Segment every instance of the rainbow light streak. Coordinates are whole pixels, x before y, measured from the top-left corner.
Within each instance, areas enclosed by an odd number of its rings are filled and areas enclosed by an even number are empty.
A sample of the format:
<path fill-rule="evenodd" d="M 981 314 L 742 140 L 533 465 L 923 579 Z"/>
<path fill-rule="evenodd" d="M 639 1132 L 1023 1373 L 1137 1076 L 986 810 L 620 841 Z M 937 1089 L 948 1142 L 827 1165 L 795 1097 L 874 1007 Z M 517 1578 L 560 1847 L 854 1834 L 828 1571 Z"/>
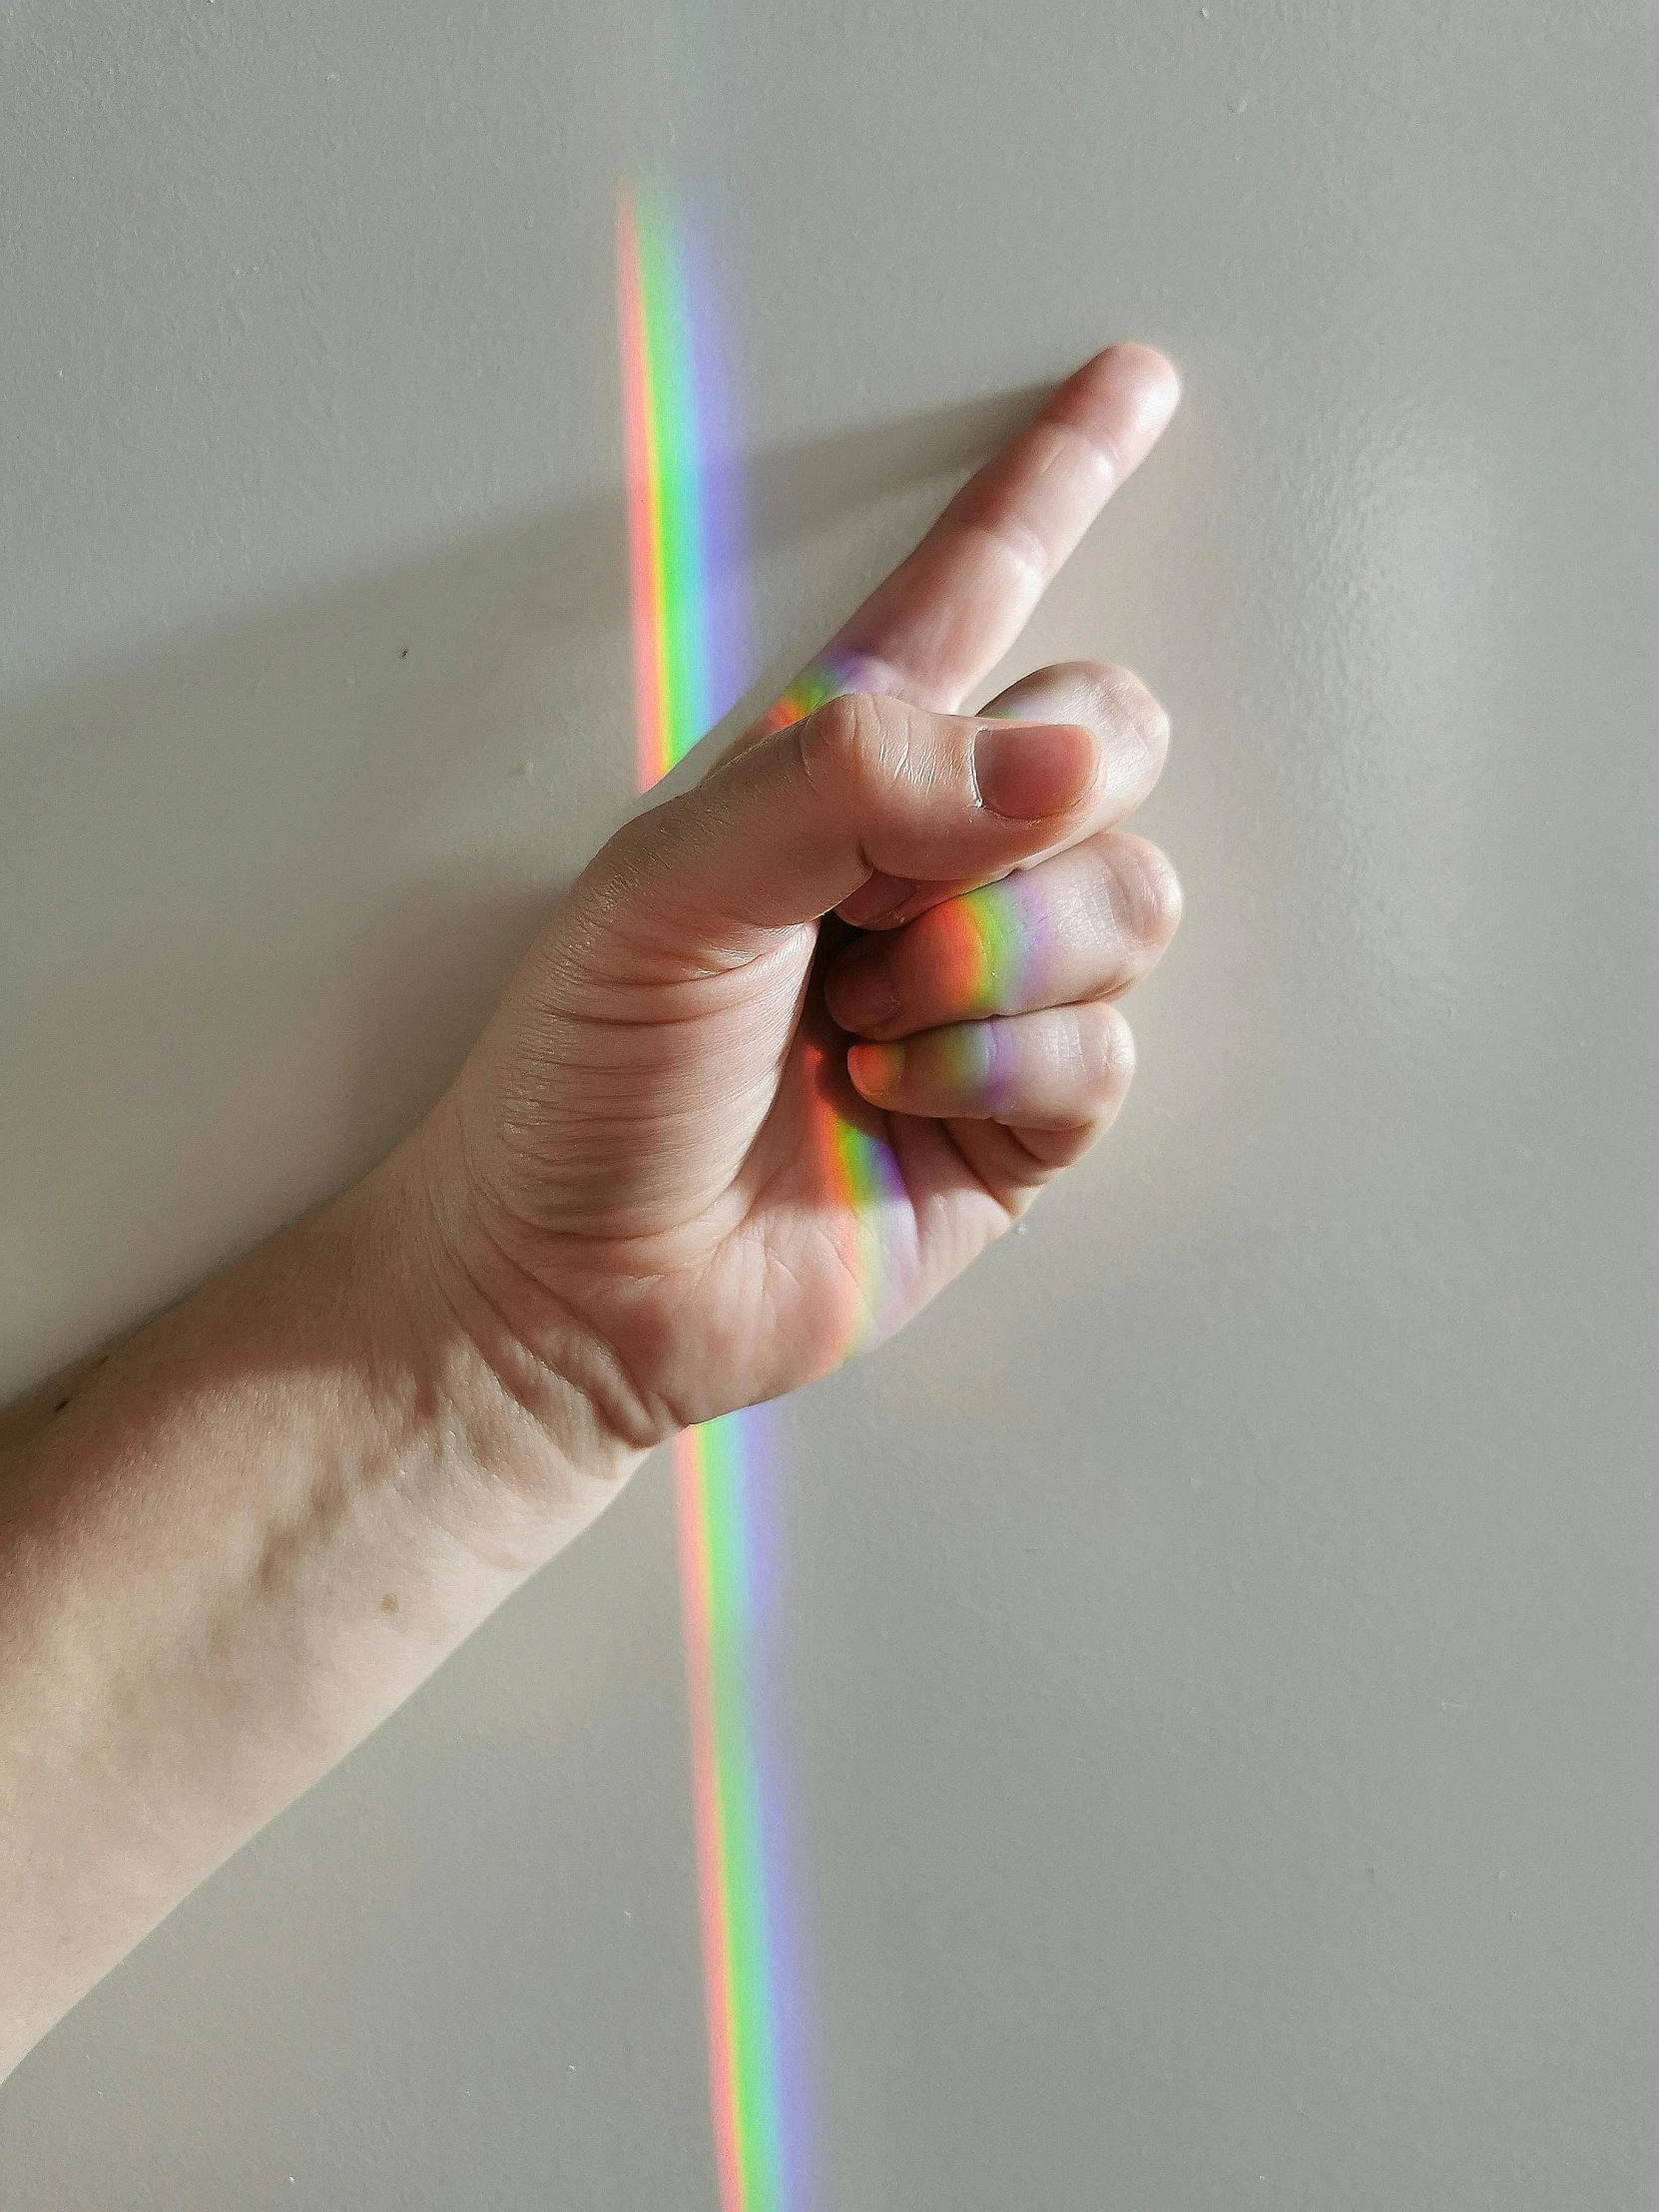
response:
<path fill-rule="evenodd" d="M 859 679 L 873 677 L 872 666 L 852 650 L 830 647 L 803 672 L 758 719 L 755 728 L 772 734 L 792 726 L 830 698 L 853 690 L 877 688 L 874 681 L 864 682 Z"/>
<path fill-rule="evenodd" d="M 656 197 L 622 194 L 618 216 L 618 285 L 635 688 L 637 786 L 646 791 L 683 758 L 733 701 L 738 654 L 716 585 L 727 576 L 736 533 L 727 498 L 733 471 L 711 463 L 714 353 L 698 323 L 689 247 Z"/>
<path fill-rule="evenodd" d="M 722 2212 L 787 2212 L 800 2162 L 800 2124 L 789 2097 L 802 2072 L 787 2041 L 794 2027 L 779 1807 L 768 1794 L 758 1637 L 768 1585 L 762 1558 L 765 1414 L 752 1408 L 686 1432 L 674 1441 L 673 1462 L 687 1664 L 712 2119 Z M 715 511 L 699 377 L 710 356 L 696 344 L 685 250 L 660 202 L 623 194 L 618 212 L 618 259 L 639 786 L 646 790 L 683 757 L 715 718 L 711 672 L 716 624 L 710 591 Z"/>
<path fill-rule="evenodd" d="M 692 1737 L 694 1810 L 699 1869 L 712 2118 L 723 2212 L 785 2212 L 790 2162 L 781 2031 L 785 2006 L 777 1867 L 777 1817 L 766 1787 L 756 1706 L 756 1625 L 761 1598 L 757 1552 L 764 1412 L 752 1409 L 682 1433 L 673 1448 Z"/>
<path fill-rule="evenodd" d="M 941 955 L 949 995 L 963 1007 L 963 1019 L 1018 1007 L 1028 996 L 1041 949 L 1034 924 L 1038 919 L 1016 878 L 1008 878 L 947 902 L 933 912 L 934 951 Z"/>

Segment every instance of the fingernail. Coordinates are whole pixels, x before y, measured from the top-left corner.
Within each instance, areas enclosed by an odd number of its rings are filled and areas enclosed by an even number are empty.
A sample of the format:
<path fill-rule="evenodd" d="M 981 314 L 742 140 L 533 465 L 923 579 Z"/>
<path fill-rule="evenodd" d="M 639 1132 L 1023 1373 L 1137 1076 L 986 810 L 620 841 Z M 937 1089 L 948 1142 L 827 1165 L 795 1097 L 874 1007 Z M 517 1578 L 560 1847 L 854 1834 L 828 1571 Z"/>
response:
<path fill-rule="evenodd" d="M 842 1028 L 864 1032 L 882 1025 L 898 1012 L 898 1002 L 880 944 L 862 944 L 846 954 L 831 970 L 827 983 L 827 995 L 831 1013 Z"/>
<path fill-rule="evenodd" d="M 974 740 L 973 774 L 982 804 L 1009 820 L 1033 821 L 1065 811 L 1085 795 L 1098 773 L 1098 746 L 1091 732 L 1076 725 L 1016 726 L 982 728 Z"/>
<path fill-rule="evenodd" d="M 856 1089 L 866 1097 L 877 1098 L 891 1093 L 899 1084 L 904 1062 L 904 1047 L 900 1044 L 881 1044 L 861 1043 L 849 1047 L 847 1057 L 848 1073 Z"/>
<path fill-rule="evenodd" d="M 843 898 L 835 910 L 843 921 L 849 921 L 855 929 L 877 929 L 909 899 L 915 897 L 916 885 L 908 876 L 883 874 L 878 870 L 859 885 L 849 898 Z"/>

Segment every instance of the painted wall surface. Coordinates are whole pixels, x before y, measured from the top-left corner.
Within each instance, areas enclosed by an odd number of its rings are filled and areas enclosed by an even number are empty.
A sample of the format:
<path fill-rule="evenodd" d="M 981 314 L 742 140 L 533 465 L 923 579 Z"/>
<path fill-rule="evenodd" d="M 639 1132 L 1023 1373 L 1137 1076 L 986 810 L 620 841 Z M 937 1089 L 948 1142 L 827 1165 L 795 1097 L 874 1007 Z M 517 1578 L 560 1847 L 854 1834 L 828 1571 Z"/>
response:
<path fill-rule="evenodd" d="M 1639 4 L 1277 0 L 586 6 L 447 0 L 16 0 L 0 29 L 3 705 L 0 778 L 0 1379 L 9 1389 L 152 1310 L 375 1158 L 439 1088 L 558 887 L 633 803 L 612 219 L 623 176 L 661 177 L 711 247 L 751 531 L 742 587 L 755 689 L 799 665 L 1040 383 L 1119 333 L 1163 344 L 1186 375 L 1184 412 L 1054 589 L 1017 665 L 1086 652 L 1137 667 L 1173 712 L 1173 762 L 1144 820 L 1187 883 L 1183 935 L 1133 1006 L 1142 1073 L 1110 1144 L 898 1343 L 779 1411 L 770 1481 L 769 1756 L 790 1824 L 808 2158 L 788 2212 L 1634 2209 L 1659 2193 L 1659 1492 L 1656 1487 L 1659 530 L 1659 16 Z M 532 1584 L 387 1728 L 234 1861 L 71 2015 L 0 2092 L 0 2202 L 21 2212 L 714 2207 L 672 1510 L 655 1462 L 594 1533 Z"/>

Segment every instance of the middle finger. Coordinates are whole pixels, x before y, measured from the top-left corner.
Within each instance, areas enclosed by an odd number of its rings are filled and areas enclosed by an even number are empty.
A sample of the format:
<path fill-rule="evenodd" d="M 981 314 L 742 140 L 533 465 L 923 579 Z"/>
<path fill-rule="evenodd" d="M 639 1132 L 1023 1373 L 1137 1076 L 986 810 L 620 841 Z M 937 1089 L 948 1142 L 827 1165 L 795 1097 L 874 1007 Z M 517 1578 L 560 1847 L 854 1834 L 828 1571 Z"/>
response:
<path fill-rule="evenodd" d="M 862 936 L 828 969 L 825 1002 L 838 1026 L 860 1037 L 887 1041 L 945 1025 L 1118 995 L 1140 980 L 1157 960 L 1180 922 L 1181 894 L 1173 868 L 1157 846 L 1124 832 L 1099 833 L 1038 864 L 928 908 L 904 928 Z"/>
<path fill-rule="evenodd" d="M 1018 680 L 980 710 L 987 716 L 1026 722 L 1076 722 L 1093 729 L 1101 738 L 1106 760 L 1098 804 L 1075 829 L 1068 842 L 1121 823 L 1147 799 L 1161 774 L 1169 743 L 1169 717 L 1142 682 L 1128 671 L 1108 664 L 1081 662 L 1052 665 Z M 978 886 L 983 877 L 921 882 L 904 881 L 875 870 L 837 909 L 838 917 L 856 927 L 894 928 L 926 908 Z M 1020 864 L 1028 868 L 1049 855 L 1041 851 Z"/>

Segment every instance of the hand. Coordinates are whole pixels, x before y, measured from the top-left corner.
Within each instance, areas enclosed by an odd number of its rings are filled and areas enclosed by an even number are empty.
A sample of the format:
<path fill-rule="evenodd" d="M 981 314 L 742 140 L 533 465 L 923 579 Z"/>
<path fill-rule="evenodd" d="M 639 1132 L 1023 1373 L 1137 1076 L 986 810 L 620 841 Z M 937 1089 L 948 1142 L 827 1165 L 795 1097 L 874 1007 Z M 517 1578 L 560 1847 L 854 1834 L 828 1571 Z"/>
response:
<path fill-rule="evenodd" d="M 1148 796 L 1165 758 L 1168 721 L 1142 684 L 1119 669 L 1082 663 L 1038 671 L 968 718 L 959 705 L 1011 646 L 1048 582 L 1114 488 L 1141 462 L 1177 403 L 1175 371 L 1147 347 L 1108 349 L 1060 386 L 1035 423 L 980 472 L 778 706 L 732 747 L 695 791 L 646 814 L 609 841 L 543 929 L 462 1071 L 417 1138 L 452 1299 L 483 1319 L 483 1333 L 585 1389 L 614 1436 L 635 1446 L 806 1382 L 902 1325 L 1107 1128 L 1128 1086 L 1133 1049 L 1116 1000 L 1146 973 L 1174 932 L 1181 902 L 1173 871 L 1157 848 L 1115 828 Z"/>

